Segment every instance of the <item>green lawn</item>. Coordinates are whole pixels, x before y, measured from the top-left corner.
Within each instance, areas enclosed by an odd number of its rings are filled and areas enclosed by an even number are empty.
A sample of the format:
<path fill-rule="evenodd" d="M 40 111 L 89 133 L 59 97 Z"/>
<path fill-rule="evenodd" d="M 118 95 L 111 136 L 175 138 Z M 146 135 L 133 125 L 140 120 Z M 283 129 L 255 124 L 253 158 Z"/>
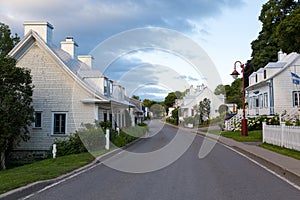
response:
<path fill-rule="evenodd" d="M 296 150 L 290 149 L 289 149 L 282 147 L 270 144 L 264 143 L 260 145 L 262 147 L 275 152 L 279 153 L 283 155 L 289 156 L 300 160 L 300 152 Z"/>
<path fill-rule="evenodd" d="M 262 142 L 262 132 L 261 130 L 257 130 L 255 131 L 248 131 L 248 136 L 242 136 L 240 131 L 235 131 L 237 132 L 231 131 L 223 132 L 222 131 L 221 136 L 234 139 L 235 140 L 241 142 Z"/>
<path fill-rule="evenodd" d="M 95 159 L 91 154 L 87 153 L 82 153 L 80 154 L 76 154 L 55 158 L 57 159 L 48 159 L 30 164 L 10 169 L 6 170 L 0 171 L 0 194 L 4 193 L 8 191 L 34 182 L 42 180 L 51 179 L 59 176 L 68 172 L 70 172 L 87 164 L 91 162 Z"/>
<path fill-rule="evenodd" d="M 252 131 L 248 131 L 248 136 L 242 136 L 240 131 L 225 131 L 223 132 L 218 129 L 214 129 L 210 130 L 201 130 L 201 132 L 207 132 L 213 134 L 220 135 L 224 137 L 231 138 L 239 142 L 262 142 L 262 131 L 260 130 Z"/>

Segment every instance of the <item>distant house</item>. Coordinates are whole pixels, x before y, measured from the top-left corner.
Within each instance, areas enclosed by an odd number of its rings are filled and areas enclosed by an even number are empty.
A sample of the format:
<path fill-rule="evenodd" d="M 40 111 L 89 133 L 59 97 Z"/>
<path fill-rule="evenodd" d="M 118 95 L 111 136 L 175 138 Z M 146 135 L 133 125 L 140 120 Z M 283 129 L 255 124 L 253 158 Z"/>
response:
<path fill-rule="evenodd" d="M 194 107 L 199 105 L 200 101 L 202 101 L 206 98 L 210 100 L 211 102 L 210 108 L 211 106 L 210 117 L 213 118 L 219 116 L 219 114 L 218 110 L 220 106 L 220 105 L 224 104 L 225 98 L 223 95 L 216 95 L 207 87 L 203 85 L 198 85 L 195 89 L 192 85 L 190 88 L 188 93 L 184 96 L 182 100 L 177 100 L 176 103 L 177 106 L 180 106 L 180 117 L 181 121 L 184 118 L 194 116 L 198 113 L 197 112 Z"/>
<path fill-rule="evenodd" d="M 252 73 L 249 78 L 249 85 L 246 89 L 246 93 L 248 97 L 248 116 L 270 115 L 281 114 L 289 114 L 291 115 L 297 113 L 300 106 L 300 55 L 296 53 L 291 53 L 287 55 L 280 51 L 278 54 L 278 61 L 268 63 L 265 67 L 260 69 L 256 72 Z"/>
<path fill-rule="evenodd" d="M 121 127 L 125 126 L 125 113 L 129 111 L 129 107 L 135 107 L 126 100 L 125 88 L 119 85 L 115 82 L 104 76 L 100 71 L 94 70 L 92 65 L 93 57 L 89 55 L 85 56 L 76 56 L 76 49 L 77 45 L 72 37 L 67 37 L 66 40 L 61 42 L 61 48 L 55 46 L 52 42 L 52 36 L 53 26 L 47 22 L 26 22 L 24 25 L 24 37 L 9 54 L 11 56 L 17 60 L 17 67 L 28 68 L 31 72 L 34 87 L 33 94 L 33 106 L 35 110 L 35 121 L 30 128 L 30 140 L 27 142 L 22 142 L 19 150 L 43 151 L 48 150 L 56 138 L 63 138 L 76 131 L 82 124 L 91 123 L 95 123 L 95 121 L 112 121 L 113 126 Z"/>
<path fill-rule="evenodd" d="M 142 123 L 142 121 L 144 118 L 144 116 L 143 103 L 139 100 L 133 98 L 129 98 L 129 101 L 132 105 L 136 105 L 131 109 L 130 110 L 131 114 L 130 117 L 131 115 L 131 120 L 132 126 L 139 125 L 137 124 Z"/>

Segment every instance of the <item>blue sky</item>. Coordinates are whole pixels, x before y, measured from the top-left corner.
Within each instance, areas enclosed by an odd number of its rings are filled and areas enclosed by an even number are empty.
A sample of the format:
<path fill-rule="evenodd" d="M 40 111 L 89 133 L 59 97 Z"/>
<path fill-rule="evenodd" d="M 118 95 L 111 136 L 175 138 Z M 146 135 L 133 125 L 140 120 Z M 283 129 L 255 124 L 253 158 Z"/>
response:
<path fill-rule="evenodd" d="M 229 84 L 233 81 L 229 74 L 233 71 L 233 65 L 236 60 L 244 62 L 251 58 L 251 42 L 256 39 L 261 28 L 258 18 L 262 6 L 267 0 L 248 1 L 244 0 L 126 0 L 75 0 L 71 1 L 57 0 L 9 0 L 0 0 L 0 21 L 9 25 L 13 33 L 23 36 L 23 21 L 49 21 L 54 27 L 53 43 L 57 45 L 67 36 L 73 36 L 79 46 L 77 52 L 82 55 L 92 53 L 95 58 L 95 63 L 99 69 L 104 70 L 106 75 L 124 84 L 129 95 L 135 93 L 143 96 L 143 90 L 155 97 L 155 87 L 158 95 L 164 96 L 163 90 L 167 91 L 186 88 L 192 84 L 208 84 L 213 88 L 218 83 Z M 114 57 L 109 67 L 104 69 L 101 62 L 103 57 L 96 56 L 98 50 L 102 50 L 105 42 L 111 45 L 115 45 L 115 50 L 121 48 L 120 43 L 126 43 L 128 51 Z M 195 66 L 201 62 L 196 62 L 191 55 L 185 52 L 189 50 L 186 44 L 192 41 L 205 51 L 200 54 L 194 53 L 198 60 L 209 57 L 212 61 L 206 66 Z M 166 41 L 167 37 L 152 41 L 150 30 L 159 27 L 161 32 L 170 32 L 172 42 Z M 174 74 L 173 81 L 168 82 L 169 86 L 162 81 L 162 76 L 166 77 L 166 74 Z M 211 71 L 219 77 L 212 83 L 211 78 L 205 77 L 206 71 Z M 131 35 L 118 40 L 122 33 L 131 31 Z M 149 36 L 140 37 L 137 29 L 148 30 L 142 34 Z M 166 73 L 160 73 L 161 68 L 170 70 Z M 185 38 L 178 44 L 176 37 Z M 148 46 L 153 48 L 145 48 L 145 45 L 140 45 L 146 41 Z M 142 81 L 151 77 L 154 81 Z M 180 51 L 178 46 L 183 46 L 184 51 Z M 129 81 L 141 79 L 135 83 Z M 141 86 L 143 82 L 147 82 L 146 86 Z M 154 47 L 149 41 L 156 43 Z M 183 82 L 176 82 L 181 78 Z M 130 84 L 136 86 L 130 88 Z M 142 41 L 135 38 L 142 38 Z M 143 76 L 148 73 L 148 77 Z M 159 42 L 164 43 L 157 45 Z"/>

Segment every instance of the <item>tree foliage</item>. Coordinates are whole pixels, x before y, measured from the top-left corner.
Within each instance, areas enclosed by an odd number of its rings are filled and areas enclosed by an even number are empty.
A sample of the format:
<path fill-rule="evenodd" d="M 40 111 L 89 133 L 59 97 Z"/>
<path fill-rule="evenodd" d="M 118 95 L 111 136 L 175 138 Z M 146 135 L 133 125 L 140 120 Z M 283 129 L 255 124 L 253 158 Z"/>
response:
<path fill-rule="evenodd" d="M 270 0 L 262 6 L 262 9 L 260 14 L 259 19 L 262 23 L 262 29 L 259 34 L 258 38 L 251 43 L 252 49 L 252 58 L 251 63 L 255 71 L 260 68 L 264 67 L 268 62 L 273 62 L 277 61 L 277 53 L 282 47 L 278 41 L 276 32 L 277 28 L 285 19 L 289 15 L 294 11 L 297 6 L 299 6 L 299 1 L 291 0 Z M 281 31 L 286 28 L 287 27 L 282 27 Z M 299 36 L 291 35 L 291 37 L 297 37 Z M 286 23 L 287 26 L 290 23 Z M 291 18 L 289 21 L 292 22 Z M 295 51 L 294 49 L 291 51 Z"/>
<path fill-rule="evenodd" d="M 140 100 L 140 97 L 136 95 L 133 95 L 132 98 L 138 100 Z"/>
<path fill-rule="evenodd" d="M 214 93 L 216 95 L 220 95 L 221 94 L 225 95 L 226 93 L 224 85 L 220 84 L 215 88 Z"/>
<path fill-rule="evenodd" d="M 165 98 L 164 103 L 166 105 L 167 109 L 170 107 L 172 107 L 175 102 L 176 99 L 180 99 L 182 95 L 183 94 L 179 91 L 175 91 L 177 92 L 172 92 L 168 94 Z"/>
<path fill-rule="evenodd" d="M 6 25 L 0 22 L 0 55 L 7 55 L 10 51 L 20 40 L 20 39 L 16 33 L 14 36 L 11 36 L 11 32 L 8 25 Z"/>
<path fill-rule="evenodd" d="M 298 8 L 284 19 L 281 23 L 277 26 L 275 34 L 279 45 L 283 52 L 287 53 L 296 52 L 300 53 L 300 8 L 298 5 Z"/>
<path fill-rule="evenodd" d="M 144 106 L 149 108 L 153 105 L 157 103 L 156 101 L 153 101 L 149 99 L 145 99 L 144 98 L 143 103 Z"/>
<path fill-rule="evenodd" d="M 1 163 L 1 167 L 5 170 L 5 155 L 23 139 L 25 141 L 29 139 L 28 134 L 28 126 L 30 126 L 33 120 L 33 108 L 31 104 L 33 98 L 31 98 L 33 90 L 32 82 L 29 70 L 16 67 L 16 61 L 7 55 L 17 40 L 18 36 L 10 37 L 10 31 L 7 25 L 0 24 L 0 72 L 0 141 Z"/>
<path fill-rule="evenodd" d="M 200 119 L 204 118 L 208 118 L 207 119 L 210 117 L 210 113 L 211 105 L 210 107 L 211 102 L 208 98 L 204 98 L 201 102 L 200 100 L 199 107 L 199 111 Z"/>
<path fill-rule="evenodd" d="M 241 109 L 242 105 L 242 80 L 241 78 L 237 78 L 231 85 L 225 85 L 226 95 L 226 103 L 236 103 Z"/>

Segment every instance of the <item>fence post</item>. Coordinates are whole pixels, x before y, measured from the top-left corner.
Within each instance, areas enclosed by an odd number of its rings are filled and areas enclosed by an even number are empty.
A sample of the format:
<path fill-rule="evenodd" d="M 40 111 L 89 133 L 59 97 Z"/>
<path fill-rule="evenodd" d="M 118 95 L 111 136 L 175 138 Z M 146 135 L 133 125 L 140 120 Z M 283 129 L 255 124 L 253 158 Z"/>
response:
<path fill-rule="evenodd" d="M 56 158 L 57 149 L 56 144 L 53 144 L 52 152 L 53 156 L 53 159 Z"/>
<path fill-rule="evenodd" d="M 264 144 L 265 140 L 265 131 L 266 127 L 264 126 L 266 126 L 266 122 L 262 122 L 262 141 Z"/>
<path fill-rule="evenodd" d="M 109 142 L 110 136 L 110 131 L 107 127 L 106 132 L 106 136 L 105 134 L 106 142 L 105 149 L 108 150 L 109 150 L 109 144 L 110 140 Z"/>
<path fill-rule="evenodd" d="M 282 148 L 284 145 L 284 134 L 285 126 L 285 122 L 280 122 L 281 128 L 281 141 L 280 142 Z"/>

